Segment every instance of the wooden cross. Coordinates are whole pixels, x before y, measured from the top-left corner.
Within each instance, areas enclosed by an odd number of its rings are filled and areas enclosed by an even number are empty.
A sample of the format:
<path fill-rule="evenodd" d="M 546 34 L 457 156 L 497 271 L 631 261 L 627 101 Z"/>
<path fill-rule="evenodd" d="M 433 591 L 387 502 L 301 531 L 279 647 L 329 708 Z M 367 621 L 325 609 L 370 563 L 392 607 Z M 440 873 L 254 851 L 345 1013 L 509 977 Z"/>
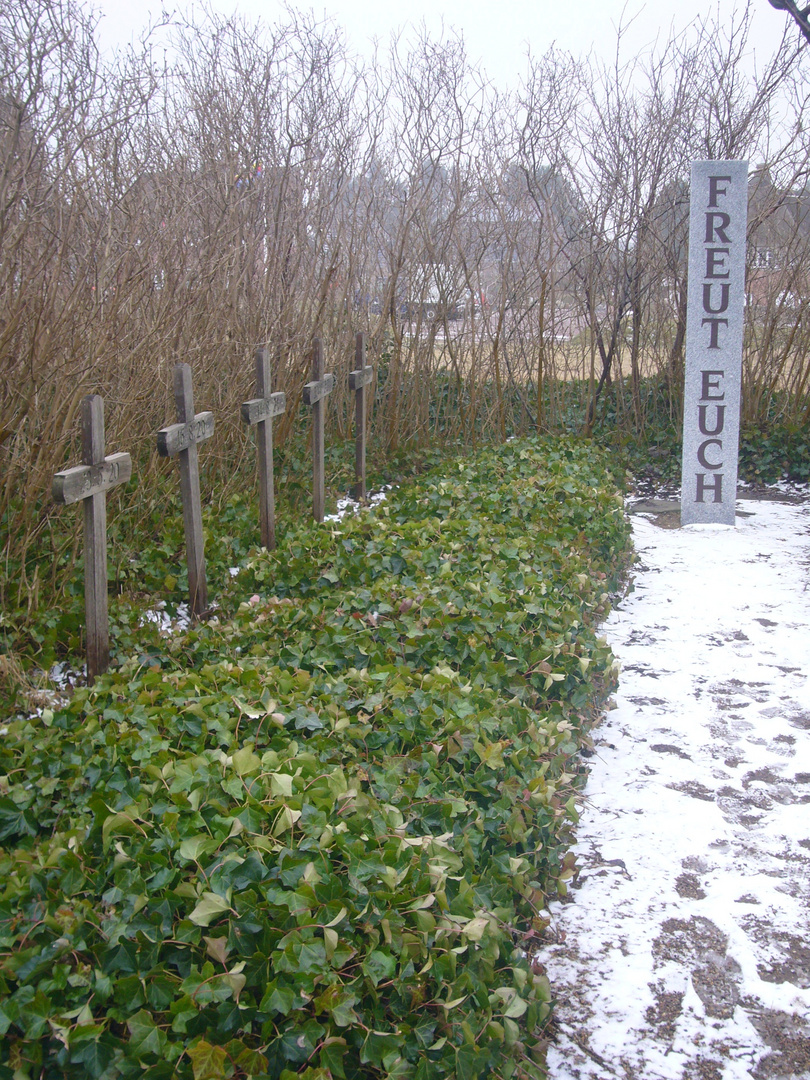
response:
<path fill-rule="evenodd" d="M 349 373 L 349 388 L 355 392 L 356 462 L 356 474 L 357 482 L 354 489 L 354 498 L 363 501 L 366 497 L 366 429 L 367 395 L 366 386 L 373 381 L 373 367 L 365 365 L 366 356 L 365 337 L 364 333 L 357 333 L 356 338 L 356 351 L 355 356 L 357 369 Z"/>
<path fill-rule="evenodd" d="M 324 517 L 324 436 L 325 398 L 333 389 L 336 381 L 334 374 L 324 374 L 324 364 L 322 344 L 319 338 L 314 338 L 313 345 L 312 380 L 303 387 L 303 402 L 312 408 L 313 490 L 313 514 L 315 521 L 322 522 Z"/>
<path fill-rule="evenodd" d="M 82 465 L 67 469 L 55 475 L 52 487 L 53 497 L 57 503 L 66 504 L 83 501 L 84 511 L 85 575 L 85 596 L 88 682 L 104 671 L 109 664 L 109 636 L 107 572 L 106 513 L 106 490 L 130 480 L 132 472 L 131 456 L 126 452 L 105 456 L 104 414 L 103 399 L 98 395 L 87 395 L 82 402 Z"/>
<path fill-rule="evenodd" d="M 286 411 L 286 398 L 283 392 L 271 393 L 271 375 L 269 358 L 265 349 L 259 348 L 255 355 L 256 385 L 257 398 L 243 403 L 241 407 L 241 416 L 244 423 L 256 426 L 260 507 L 261 544 L 268 550 L 275 548 L 275 524 L 272 419 Z"/>
<path fill-rule="evenodd" d="M 189 585 L 189 602 L 192 617 L 199 618 L 207 609 L 207 596 L 197 444 L 211 437 L 214 431 L 214 418 L 212 412 L 194 413 L 191 367 L 185 363 L 177 363 L 174 370 L 174 393 L 178 422 L 157 432 L 157 448 L 161 456 L 178 456 L 181 476 L 181 487 Z"/>

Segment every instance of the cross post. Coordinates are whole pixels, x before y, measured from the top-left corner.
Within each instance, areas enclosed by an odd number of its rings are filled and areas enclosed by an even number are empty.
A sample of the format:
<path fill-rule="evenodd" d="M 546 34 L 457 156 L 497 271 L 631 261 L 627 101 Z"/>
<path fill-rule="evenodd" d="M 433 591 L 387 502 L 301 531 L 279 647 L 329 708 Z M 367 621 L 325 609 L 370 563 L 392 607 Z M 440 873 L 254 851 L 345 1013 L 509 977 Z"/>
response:
<path fill-rule="evenodd" d="M 286 410 L 286 398 L 283 392 L 271 393 L 271 376 L 270 363 L 266 349 L 260 348 L 255 353 L 256 398 L 243 403 L 241 407 L 241 416 L 244 423 L 256 426 L 260 507 L 260 528 L 262 545 L 268 550 L 275 549 L 275 518 L 272 419 Z"/>
<path fill-rule="evenodd" d="M 365 364 L 366 354 L 365 335 L 361 332 L 356 335 L 356 348 L 355 357 L 357 369 L 349 373 L 349 388 L 355 392 L 355 417 L 356 439 L 355 453 L 357 481 L 354 488 L 354 498 L 359 501 L 366 499 L 366 444 L 367 386 L 373 381 L 373 367 Z"/>
<path fill-rule="evenodd" d="M 126 452 L 105 456 L 104 414 L 103 399 L 98 395 L 87 395 L 82 402 L 82 465 L 67 469 L 53 476 L 52 495 L 57 503 L 68 504 L 82 500 L 84 511 L 85 598 L 88 682 L 105 671 L 109 663 L 109 638 L 106 525 L 106 493 L 108 489 L 129 480 L 132 473 L 131 457 Z"/>
<path fill-rule="evenodd" d="M 313 493 L 313 514 L 315 522 L 322 522 L 324 518 L 324 437 L 325 399 L 334 388 L 336 380 L 334 374 L 324 374 L 324 364 L 322 344 L 320 338 L 315 338 L 313 342 L 312 381 L 303 387 L 303 402 L 312 408 Z"/>
<path fill-rule="evenodd" d="M 207 596 L 197 444 L 211 437 L 214 431 L 214 418 L 212 412 L 194 413 L 191 367 L 185 363 L 177 363 L 174 370 L 174 393 L 178 422 L 157 432 L 157 448 L 161 456 L 178 456 L 181 477 L 181 489 L 189 585 L 189 604 L 192 617 L 198 618 L 208 609 Z"/>

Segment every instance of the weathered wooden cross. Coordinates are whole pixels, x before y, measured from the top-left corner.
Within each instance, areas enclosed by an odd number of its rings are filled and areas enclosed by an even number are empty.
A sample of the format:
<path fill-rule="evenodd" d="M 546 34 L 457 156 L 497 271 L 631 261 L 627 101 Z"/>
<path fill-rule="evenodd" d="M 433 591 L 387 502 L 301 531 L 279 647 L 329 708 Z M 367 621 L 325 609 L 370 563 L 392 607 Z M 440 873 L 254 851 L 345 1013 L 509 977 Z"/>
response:
<path fill-rule="evenodd" d="M 349 388 L 355 392 L 355 416 L 356 438 L 355 452 L 357 481 L 354 490 L 354 498 L 363 501 L 366 497 L 366 440 L 367 386 L 373 381 L 373 367 L 366 365 L 365 335 L 361 332 L 356 335 L 356 349 L 355 356 L 357 369 L 349 373 Z"/>
<path fill-rule="evenodd" d="M 56 502 L 66 504 L 82 501 L 84 506 L 85 578 L 85 596 L 88 682 L 104 671 L 109 664 L 109 630 L 107 580 L 106 495 L 107 490 L 130 479 L 132 472 L 131 456 L 126 452 L 105 456 L 104 415 L 103 399 L 98 395 L 87 395 L 82 402 L 82 465 L 67 469 L 55 475 L 51 491 Z"/>
<path fill-rule="evenodd" d="M 181 487 L 189 585 L 189 603 L 191 616 L 197 618 L 207 610 L 207 596 L 197 444 L 211 437 L 214 431 L 214 418 L 211 412 L 194 413 L 191 367 L 185 363 L 177 363 L 174 370 L 174 391 L 178 422 L 157 432 L 157 451 L 163 456 L 178 456 L 181 476 Z"/>
<path fill-rule="evenodd" d="M 286 398 L 283 392 L 271 393 L 271 375 L 269 358 L 265 349 L 259 348 L 255 354 L 256 388 L 257 397 L 241 405 L 241 416 L 244 423 L 256 426 L 260 507 L 260 528 L 262 546 L 271 551 L 275 546 L 275 520 L 272 419 L 286 411 Z"/>
<path fill-rule="evenodd" d="M 324 364 L 322 344 L 320 338 L 315 338 L 313 342 L 312 381 L 303 387 L 303 400 L 306 405 L 312 407 L 313 492 L 313 514 L 315 521 L 322 522 L 324 517 L 324 438 L 325 399 L 335 386 L 335 376 L 331 374 L 324 374 Z"/>

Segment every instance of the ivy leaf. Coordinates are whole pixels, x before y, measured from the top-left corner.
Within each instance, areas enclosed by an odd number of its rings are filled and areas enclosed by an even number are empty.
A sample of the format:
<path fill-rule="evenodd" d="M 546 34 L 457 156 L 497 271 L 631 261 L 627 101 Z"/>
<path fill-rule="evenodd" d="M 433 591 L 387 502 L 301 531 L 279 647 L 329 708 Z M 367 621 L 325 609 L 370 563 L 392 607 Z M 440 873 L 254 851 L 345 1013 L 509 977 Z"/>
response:
<path fill-rule="evenodd" d="M 320 1048 L 319 1057 L 320 1065 L 331 1073 L 332 1077 L 342 1080 L 346 1075 L 343 1062 L 347 1049 L 347 1044 L 345 1039 L 338 1037 L 331 1037 L 323 1042 Z"/>
<path fill-rule="evenodd" d="M 0 801 L 0 840 L 6 840 L 14 837 L 35 836 L 37 832 L 36 820 L 30 810 L 21 808 L 11 798 L 3 797 Z"/>
<path fill-rule="evenodd" d="M 295 994 L 292 988 L 288 986 L 273 986 L 269 993 L 265 993 L 260 1006 L 262 1011 L 267 1010 L 285 1016 L 289 1015 L 292 1010 Z"/>
<path fill-rule="evenodd" d="M 268 1063 L 267 1058 L 261 1053 L 246 1047 L 240 1052 L 236 1058 L 236 1065 L 244 1071 L 247 1075 L 256 1077 L 266 1075 Z"/>
<path fill-rule="evenodd" d="M 428 894 L 413 901 L 407 906 L 407 911 L 415 911 L 425 909 L 430 907 L 434 904 L 436 899 L 435 894 L 429 892 Z"/>
<path fill-rule="evenodd" d="M 505 743 L 502 741 L 496 743 L 482 744 L 480 741 L 475 743 L 474 748 L 482 763 L 489 768 L 501 770 L 505 768 L 505 763 L 503 757 L 503 751 L 505 747 Z"/>
<path fill-rule="evenodd" d="M 233 1000 L 238 1003 L 241 994 L 247 982 L 247 977 L 241 972 L 245 966 L 245 962 L 241 962 L 221 977 L 226 984 L 229 985 L 233 993 Z"/>
<path fill-rule="evenodd" d="M 489 920 L 481 917 L 471 919 L 462 929 L 462 934 L 471 941 L 475 942 L 479 942 L 482 938 L 489 925 Z"/>
<path fill-rule="evenodd" d="M 382 981 L 392 978 L 396 970 L 396 959 L 392 956 L 379 950 L 373 950 L 363 963 L 362 970 L 370 979 L 375 987 Z"/>
<path fill-rule="evenodd" d="M 263 711 L 255 708 L 249 705 L 245 702 L 233 696 L 231 699 L 239 710 L 241 714 L 249 718 L 256 719 L 266 714 Z"/>
<path fill-rule="evenodd" d="M 490 996 L 490 1001 L 494 1008 L 500 1012 L 505 1018 L 517 1019 L 524 1015 L 528 1007 L 527 1001 L 519 996 L 515 987 L 498 987 Z"/>
<path fill-rule="evenodd" d="M 347 910 L 345 906 L 340 908 L 338 914 L 332 919 L 328 923 L 324 924 L 326 928 L 330 928 L 339 924 L 347 915 Z"/>
<path fill-rule="evenodd" d="M 507 1018 L 517 1019 L 523 1016 L 527 1010 L 528 1006 L 527 1001 L 520 996 L 516 995 L 505 1010 L 503 1014 Z"/>
<path fill-rule="evenodd" d="M 215 938 L 206 936 L 202 939 L 206 942 L 207 953 L 214 959 L 225 966 L 229 949 L 227 937 L 221 937 Z"/>
<path fill-rule="evenodd" d="M 227 1054 L 224 1048 L 210 1044 L 204 1040 L 200 1040 L 194 1047 L 189 1048 L 187 1052 L 192 1064 L 194 1080 L 224 1080 L 226 1073 L 225 1068 L 227 1060 Z"/>
<path fill-rule="evenodd" d="M 186 838 L 180 845 L 179 849 L 179 853 L 182 858 L 191 861 L 199 861 L 200 857 L 205 854 L 209 854 L 216 850 L 219 845 L 217 840 L 205 834 L 200 834 L 195 836 Z"/>
<path fill-rule="evenodd" d="M 339 941 L 339 935 L 335 930 L 328 927 L 324 929 L 324 940 L 326 960 L 331 962 L 337 948 Z"/>
<path fill-rule="evenodd" d="M 141 1010 L 127 1020 L 127 1026 L 130 1032 L 129 1046 L 137 1059 L 148 1053 L 160 1056 L 166 1040 L 165 1033 L 157 1027 L 150 1013 Z"/>
<path fill-rule="evenodd" d="M 250 746 L 246 746 L 232 754 L 232 761 L 234 769 L 239 776 L 244 776 L 259 772 L 262 766 L 261 759 Z"/>
<path fill-rule="evenodd" d="M 272 835 L 278 837 L 293 827 L 293 825 L 302 817 L 302 811 L 293 809 L 284 805 L 279 813 L 272 830 Z"/>
<path fill-rule="evenodd" d="M 270 780 L 270 790 L 272 795 L 284 797 L 288 798 L 292 796 L 292 785 L 293 779 L 292 775 L 285 773 L 272 773 L 269 778 Z"/>
<path fill-rule="evenodd" d="M 204 892 L 202 897 L 189 916 L 190 920 L 198 926 L 208 927 L 213 920 L 230 910 L 229 902 L 219 895 L 212 892 Z"/>
<path fill-rule="evenodd" d="M 95 1078 L 101 1077 L 111 1063 L 115 1054 L 115 1042 L 110 1035 L 101 1035 L 100 1037 L 86 1044 L 78 1051 L 71 1055 L 71 1061 L 83 1066 L 88 1076 Z"/>
<path fill-rule="evenodd" d="M 144 834 L 144 829 L 136 822 L 134 814 L 126 812 L 117 812 L 105 818 L 102 827 L 103 849 L 106 854 L 114 836 L 129 836 L 139 833 Z"/>
<path fill-rule="evenodd" d="M 356 997 L 352 994 L 338 1001 L 331 1007 L 330 1012 L 335 1024 L 339 1027 L 348 1027 L 357 1022 L 358 1018 L 353 1006 L 356 1002 Z"/>

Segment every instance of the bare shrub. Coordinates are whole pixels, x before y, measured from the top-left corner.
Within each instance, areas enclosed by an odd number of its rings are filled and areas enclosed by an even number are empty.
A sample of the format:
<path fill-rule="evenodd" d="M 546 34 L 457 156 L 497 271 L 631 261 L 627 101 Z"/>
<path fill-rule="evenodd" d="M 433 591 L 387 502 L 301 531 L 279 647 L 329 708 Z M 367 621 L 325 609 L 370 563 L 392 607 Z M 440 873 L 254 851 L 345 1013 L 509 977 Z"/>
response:
<path fill-rule="evenodd" d="M 621 31 L 611 65 L 555 51 L 531 58 L 517 93 L 499 94 L 469 60 L 458 36 L 402 38 L 368 64 L 353 59 L 337 26 L 292 11 L 271 27 L 210 15 L 160 28 L 166 55 L 147 33 L 141 45 L 106 62 L 97 52 L 94 19 L 74 0 L 10 0 L 0 13 L 0 540 L 7 571 L 0 583 L 1 602 L 37 606 L 41 585 L 58 586 L 76 553 L 76 533 L 48 502 L 51 477 L 78 453 L 77 405 L 88 391 L 106 397 L 107 446 L 134 454 L 137 489 L 111 496 L 111 517 L 125 504 L 132 534 L 165 498 L 168 466 L 155 453 L 155 431 L 172 419 L 171 372 L 178 359 L 193 365 L 197 408 L 214 410 L 218 428 L 203 456 L 208 500 L 223 501 L 251 480 L 253 453 L 239 418 L 239 402 L 252 395 L 252 353 L 260 343 L 271 351 L 275 388 L 287 391 L 288 411 L 275 425 L 278 444 L 302 433 L 298 407 L 316 333 L 339 383 L 328 410 L 334 438 L 350 434 L 351 406 L 345 376 L 353 364 L 355 331 L 366 330 L 379 381 L 369 417 L 372 440 L 386 447 L 444 439 L 503 438 L 512 431 L 576 426 L 590 432 L 605 415 L 638 432 L 649 422 L 649 386 L 660 387 L 673 420 L 679 416 L 685 324 L 688 175 L 694 157 L 749 157 L 752 166 L 743 410 L 749 423 L 810 414 L 808 278 L 810 234 L 804 59 L 791 38 L 756 74 L 746 73 L 749 25 L 745 12 L 730 28 L 701 22 L 642 56 L 625 58 Z"/>

